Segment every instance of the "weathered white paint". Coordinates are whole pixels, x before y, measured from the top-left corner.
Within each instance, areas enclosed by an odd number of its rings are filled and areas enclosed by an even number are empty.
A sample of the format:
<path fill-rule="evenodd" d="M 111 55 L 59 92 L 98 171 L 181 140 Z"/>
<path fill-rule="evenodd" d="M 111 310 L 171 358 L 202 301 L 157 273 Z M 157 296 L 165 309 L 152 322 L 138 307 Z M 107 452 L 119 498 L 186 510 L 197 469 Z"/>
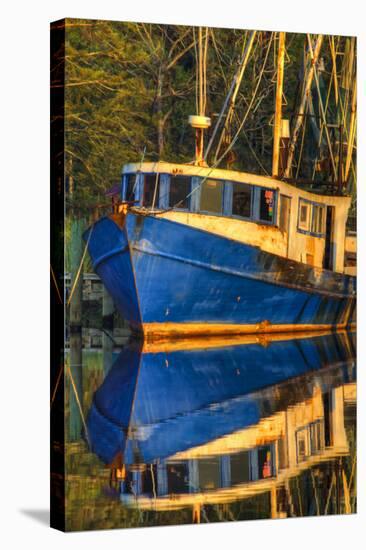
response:
<path fill-rule="evenodd" d="M 357 256 L 357 238 L 356 234 L 352 233 L 351 234 L 347 234 L 345 238 L 345 252 L 347 252 Z M 357 266 L 355 265 L 346 265 L 344 271 L 345 273 L 354 276 L 358 275 L 357 274 Z"/>
<path fill-rule="evenodd" d="M 325 247 L 325 238 L 302 233 L 297 230 L 299 202 L 300 198 L 328 206 L 334 206 L 335 210 L 333 234 L 334 252 L 334 270 L 338 272 L 344 272 L 344 261 L 346 222 L 351 201 L 350 197 L 329 196 L 310 192 L 281 181 L 275 178 L 248 173 L 222 169 L 170 163 L 160 162 L 128 164 L 124 166 L 123 173 L 155 173 L 215 178 L 232 182 L 245 183 L 255 186 L 259 186 L 278 191 L 278 201 L 280 193 L 291 198 L 291 207 L 289 227 L 289 233 L 280 230 L 278 226 L 280 210 L 278 203 L 277 212 L 277 219 L 275 225 L 267 225 L 225 216 L 218 216 L 172 210 L 159 214 L 163 217 L 245 243 L 260 247 L 262 250 L 318 267 L 322 267 Z"/>

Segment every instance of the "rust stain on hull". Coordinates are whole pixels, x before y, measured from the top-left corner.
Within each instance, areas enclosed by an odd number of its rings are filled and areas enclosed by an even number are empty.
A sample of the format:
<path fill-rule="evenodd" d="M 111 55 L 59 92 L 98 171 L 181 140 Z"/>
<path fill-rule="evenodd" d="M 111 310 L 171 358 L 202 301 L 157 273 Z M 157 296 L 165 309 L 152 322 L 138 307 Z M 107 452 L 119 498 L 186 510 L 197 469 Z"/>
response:
<path fill-rule="evenodd" d="M 144 340 L 148 342 L 154 342 L 162 340 L 224 336 L 235 336 L 259 334 L 284 333 L 295 333 L 302 332 L 321 333 L 325 331 L 335 331 L 354 328 L 354 324 L 348 324 L 345 322 L 335 325 L 327 324 L 319 324 L 315 325 L 307 324 L 283 324 L 273 325 L 265 321 L 254 325 L 199 323 L 145 323 L 140 326 L 131 326 L 133 332 L 144 337 Z"/>

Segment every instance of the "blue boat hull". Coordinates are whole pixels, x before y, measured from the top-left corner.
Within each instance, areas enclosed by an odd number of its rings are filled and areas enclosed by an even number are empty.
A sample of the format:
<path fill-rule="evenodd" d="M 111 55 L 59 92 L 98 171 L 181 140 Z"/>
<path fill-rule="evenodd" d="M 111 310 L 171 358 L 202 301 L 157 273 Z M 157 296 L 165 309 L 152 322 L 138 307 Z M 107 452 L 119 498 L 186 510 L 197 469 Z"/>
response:
<path fill-rule="evenodd" d="M 109 218 L 100 219 L 85 235 L 95 270 L 112 296 L 119 311 L 132 327 L 149 335 L 178 335 L 241 333 L 317 329 L 349 326 L 355 313 L 356 286 L 354 277 L 316 268 L 262 251 L 258 248 L 158 217 L 128 213 L 121 225 Z"/>

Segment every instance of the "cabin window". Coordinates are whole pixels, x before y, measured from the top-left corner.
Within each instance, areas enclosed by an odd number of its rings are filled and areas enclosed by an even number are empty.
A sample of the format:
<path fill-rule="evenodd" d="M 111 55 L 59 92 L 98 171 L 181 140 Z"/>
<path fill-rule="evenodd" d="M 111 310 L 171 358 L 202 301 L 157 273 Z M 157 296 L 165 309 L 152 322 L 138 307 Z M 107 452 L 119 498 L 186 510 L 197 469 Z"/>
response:
<path fill-rule="evenodd" d="M 324 233 L 325 211 L 325 207 L 321 205 L 313 205 L 312 229 L 312 233 L 322 234 Z"/>
<path fill-rule="evenodd" d="M 296 431 L 296 444 L 297 458 L 297 462 L 299 463 L 305 460 L 309 455 L 309 446 L 308 429 L 305 427 Z"/>
<path fill-rule="evenodd" d="M 199 487 L 201 491 L 210 490 L 216 489 L 220 487 L 221 483 L 220 466 L 220 461 L 219 457 L 214 457 L 206 459 L 202 459 L 198 461 Z"/>
<path fill-rule="evenodd" d="M 237 453 L 231 456 L 230 464 L 231 474 L 231 481 L 232 485 L 234 485 L 250 481 L 250 459 L 248 450 L 243 452 Z"/>
<path fill-rule="evenodd" d="M 150 174 L 144 176 L 144 188 L 143 195 L 142 206 L 147 207 L 158 207 L 159 199 L 160 174 Z"/>
<path fill-rule="evenodd" d="M 221 214 L 223 206 L 223 181 L 211 179 L 207 179 L 202 183 L 201 187 L 200 210 L 206 212 L 213 213 L 217 213 Z"/>
<path fill-rule="evenodd" d="M 168 494 L 174 494 L 187 493 L 189 490 L 189 476 L 188 465 L 185 463 L 176 463 L 172 464 L 167 464 L 167 474 Z"/>
<path fill-rule="evenodd" d="M 146 469 L 141 473 L 141 494 L 153 495 L 156 487 L 157 487 L 157 465 L 148 465 Z"/>
<path fill-rule="evenodd" d="M 169 207 L 174 207 L 180 209 L 189 209 L 190 199 L 189 195 L 191 191 L 191 178 L 186 176 L 181 176 L 171 176 L 170 182 Z"/>
<path fill-rule="evenodd" d="M 262 188 L 260 191 L 259 217 L 260 221 L 270 222 L 274 222 L 274 211 L 275 191 L 270 189 Z"/>
<path fill-rule="evenodd" d="M 263 479 L 271 477 L 274 475 L 274 461 L 273 463 L 274 455 L 273 450 L 271 446 L 266 446 L 258 449 L 258 479 Z"/>
<path fill-rule="evenodd" d="M 246 218 L 250 218 L 251 214 L 252 189 L 250 185 L 243 183 L 234 183 L 233 186 L 232 211 L 232 215 Z"/>
<path fill-rule="evenodd" d="M 322 420 L 318 420 L 310 424 L 310 452 L 312 455 L 316 454 L 320 452 L 324 449 L 324 424 Z"/>
<path fill-rule="evenodd" d="M 130 201 L 134 200 L 134 193 L 136 185 L 136 174 L 130 174 L 126 176 L 126 185 L 125 190 L 126 188 L 125 195 L 125 200 Z"/>
<path fill-rule="evenodd" d="M 309 231 L 310 229 L 310 212 L 311 204 L 301 199 L 300 198 L 299 205 L 298 226 L 298 228 L 305 231 Z"/>

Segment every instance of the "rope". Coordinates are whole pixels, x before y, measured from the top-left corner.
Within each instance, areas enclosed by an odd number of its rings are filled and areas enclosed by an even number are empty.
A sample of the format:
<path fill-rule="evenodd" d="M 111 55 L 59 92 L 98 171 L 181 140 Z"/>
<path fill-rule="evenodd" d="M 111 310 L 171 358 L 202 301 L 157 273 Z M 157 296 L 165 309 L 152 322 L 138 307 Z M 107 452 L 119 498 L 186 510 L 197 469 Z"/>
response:
<path fill-rule="evenodd" d="M 59 371 L 55 386 L 52 394 L 50 406 L 51 406 L 52 409 L 52 406 L 55 399 L 58 387 L 61 379 L 61 375 L 62 375 L 64 369 L 64 365 L 61 365 Z"/>
<path fill-rule="evenodd" d="M 84 427 L 85 433 L 88 443 L 89 445 L 89 439 L 87 427 L 86 423 L 81 404 L 75 384 L 70 367 L 69 365 L 66 365 L 66 371 L 68 372 L 72 386 L 74 391 L 75 397 L 79 410 Z"/>
<path fill-rule="evenodd" d="M 74 292 L 80 276 L 83 264 L 92 233 L 93 233 L 94 225 L 92 225 L 91 229 L 90 229 L 88 237 L 81 260 L 76 276 L 74 280 L 73 284 L 68 301 L 67 302 L 67 306 L 69 306 L 71 302 Z"/>
<path fill-rule="evenodd" d="M 54 283 L 59 300 L 62 305 L 63 301 L 60 292 L 58 284 L 51 264 L 50 263 L 50 267 L 52 279 Z"/>

